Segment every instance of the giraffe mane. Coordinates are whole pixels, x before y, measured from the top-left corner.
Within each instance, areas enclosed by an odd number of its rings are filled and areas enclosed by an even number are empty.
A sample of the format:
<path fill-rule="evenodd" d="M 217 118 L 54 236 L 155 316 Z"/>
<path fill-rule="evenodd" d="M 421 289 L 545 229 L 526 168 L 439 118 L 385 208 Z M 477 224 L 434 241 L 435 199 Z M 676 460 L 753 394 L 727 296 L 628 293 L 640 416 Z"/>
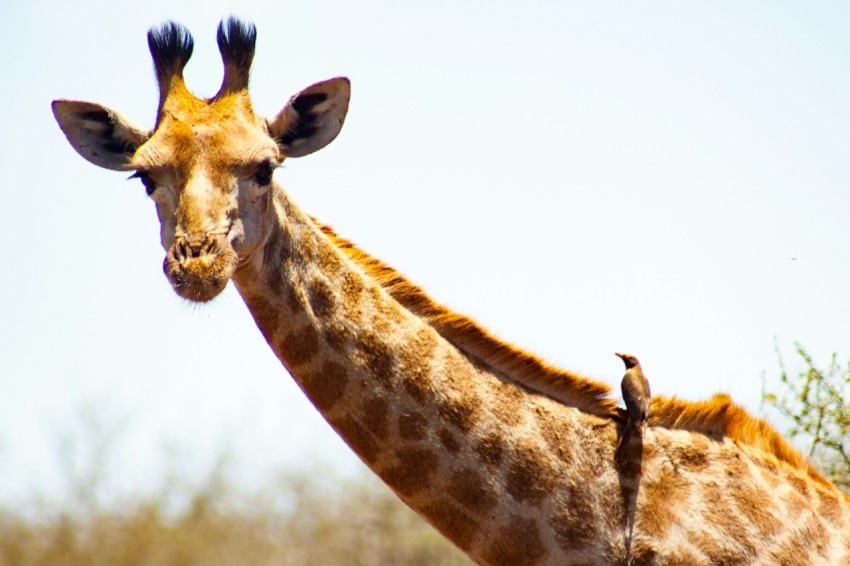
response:
<path fill-rule="evenodd" d="M 806 473 L 818 482 L 829 485 L 829 481 L 813 467 L 809 460 L 795 449 L 772 427 L 765 421 L 751 415 L 741 406 L 733 402 L 728 394 L 718 393 L 706 400 L 695 402 L 658 396 L 652 398 L 648 424 L 652 426 L 691 431 L 718 438 L 727 437 L 735 441 L 773 455 L 777 458 Z"/>
<path fill-rule="evenodd" d="M 567 405 L 604 418 L 623 421 L 625 416 L 610 397 L 611 390 L 608 385 L 548 364 L 536 356 L 496 337 L 469 317 L 455 312 L 430 298 L 424 291 L 393 268 L 363 251 L 350 241 L 337 235 L 332 228 L 311 217 L 316 226 L 347 256 L 403 306 L 432 326 L 442 336 L 466 354 L 508 380 Z M 648 424 L 652 426 L 699 433 L 719 440 L 724 437 L 772 455 L 823 484 L 830 485 L 828 481 L 766 421 L 754 417 L 725 394 L 719 393 L 704 401 L 691 402 L 672 397 L 653 396 Z"/>
<path fill-rule="evenodd" d="M 548 364 L 535 355 L 514 346 L 496 337 L 469 317 L 455 312 L 431 299 L 421 288 L 412 283 L 393 268 L 366 253 L 349 241 L 337 235 L 332 228 L 312 219 L 327 237 L 397 301 L 426 322 L 452 344 L 479 363 L 508 380 L 567 405 L 601 417 L 620 418 L 620 413 L 610 395 L 611 391 L 608 385 Z"/>

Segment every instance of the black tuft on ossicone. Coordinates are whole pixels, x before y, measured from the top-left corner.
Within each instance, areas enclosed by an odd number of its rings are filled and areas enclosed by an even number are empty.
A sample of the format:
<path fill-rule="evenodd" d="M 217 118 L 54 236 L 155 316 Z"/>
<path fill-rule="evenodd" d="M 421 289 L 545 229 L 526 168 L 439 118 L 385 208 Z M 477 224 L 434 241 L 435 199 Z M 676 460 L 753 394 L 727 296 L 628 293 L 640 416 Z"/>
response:
<path fill-rule="evenodd" d="M 225 76 L 222 90 L 236 90 L 247 87 L 249 72 L 254 55 L 257 35 L 255 24 L 248 22 L 244 22 L 234 17 L 230 17 L 226 20 L 222 20 L 219 26 L 217 34 L 217 41 L 225 68 Z"/>
<path fill-rule="evenodd" d="M 169 20 L 157 27 L 151 28 L 148 33 L 148 44 L 153 58 L 156 75 L 159 82 L 163 83 L 175 74 L 181 74 L 193 51 L 194 43 L 193 37 L 185 27 Z"/>
<path fill-rule="evenodd" d="M 248 22 L 244 22 L 234 17 L 230 17 L 226 20 L 222 20 L 218 28 L 217 39 L 218 45 L 224 61 L 240 67 L 250 67 L 254 55 L 257 35 L 255 24 Z"/>

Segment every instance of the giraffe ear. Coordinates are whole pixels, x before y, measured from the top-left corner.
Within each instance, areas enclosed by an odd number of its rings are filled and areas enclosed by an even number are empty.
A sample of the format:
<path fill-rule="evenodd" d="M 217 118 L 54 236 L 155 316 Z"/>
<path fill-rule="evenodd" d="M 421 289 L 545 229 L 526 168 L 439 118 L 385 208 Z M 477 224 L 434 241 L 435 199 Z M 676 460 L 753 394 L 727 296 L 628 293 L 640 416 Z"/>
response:
<path fill-rule="evenodd" d="M 279 144 L 284 155 L 288 157 L 301 157 L 317 151 L 335 139 L 342 127 L 348 108 L 350 96 L 350 81 L 344 77 L 338 77 L 317 83 L 294 95 L 280 112 L 268 122 L 269 133 Z"/>
<path fill-rule="evenodd" d="M 55 100 L 52 104 L 54 115 L 59 125 L 72 147 L 83 157 L 95 165 L 112 170 L 131 170 L 130 161 L 137 148 L 150 138 L 151 131 L 128 120 L 115 111 L 96 103 L 67 100 Z"/>

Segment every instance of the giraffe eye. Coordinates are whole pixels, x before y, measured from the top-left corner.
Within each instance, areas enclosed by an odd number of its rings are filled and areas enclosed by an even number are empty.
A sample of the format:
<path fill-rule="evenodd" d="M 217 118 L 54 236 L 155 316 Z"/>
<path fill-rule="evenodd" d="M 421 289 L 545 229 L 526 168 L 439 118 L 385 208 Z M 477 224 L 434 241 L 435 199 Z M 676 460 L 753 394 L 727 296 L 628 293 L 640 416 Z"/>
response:
<path fill-rule="evenodd" d="M 145 188 L 147 195 L 149 196 L 155 191 L 156 185 L 152 178 L 151 178 L 149 174 L 142 171 L 138 171 L 129 178 L 136 178 L 140 179 Z"/>
<path fill-rule="evenodd" d="M 254 181 L 261 186 L 265 186 L 270 184 L 274 170 L 277 166 L 270 161 L 263 161 L 254 173 Z"/>

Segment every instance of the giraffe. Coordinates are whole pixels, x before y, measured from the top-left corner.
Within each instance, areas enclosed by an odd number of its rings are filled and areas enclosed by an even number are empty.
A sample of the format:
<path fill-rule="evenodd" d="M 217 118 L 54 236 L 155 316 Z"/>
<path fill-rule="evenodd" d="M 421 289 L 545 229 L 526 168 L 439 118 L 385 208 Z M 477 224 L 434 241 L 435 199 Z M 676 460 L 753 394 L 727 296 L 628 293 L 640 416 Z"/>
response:
<path fill-rule="evenodd" d="M 306 156 L 329 144 L 339 133 L 349 106 L 350 84 L 343 76 L 314 84 L 294 95 L 277 115 L 267 120 L 254 114 L 248 91 L 248 77 L 256 40 L 254 25 L 231 18 L 217 28 L 225 76 L 216 96 L 200 100 L 187 89 L 182 72 L 193 50 L 193 38 L 183 26 L 169 22 L 149 31 L 148 38 L 160 93 L 155 128 L 147 128 L 96 102 L 54 100 L 53 113 L 72 147 L 89 162 L 109 170 L 134 171 L 153 201 L 160 221 L 165 274 L 177 295 L 194 302 L 212 301 L 231 280 L 271 348 L 311 402 L 360 459 L 406 503 L 475 561 L 482 564 L 771 563 L 850 563 L 850 499 L 827 481 L 775 431 L 721 394 L 699 403 L 655 396 L 641 455 L 629 450 L 622 466 L 614 465 L 614 450 L 625 421 L 606 384 L 559 368 L 498 338 L 471 319 L 441 305 L 408 279 L 299 209 L 273 175 L 285 158 Z"/>

